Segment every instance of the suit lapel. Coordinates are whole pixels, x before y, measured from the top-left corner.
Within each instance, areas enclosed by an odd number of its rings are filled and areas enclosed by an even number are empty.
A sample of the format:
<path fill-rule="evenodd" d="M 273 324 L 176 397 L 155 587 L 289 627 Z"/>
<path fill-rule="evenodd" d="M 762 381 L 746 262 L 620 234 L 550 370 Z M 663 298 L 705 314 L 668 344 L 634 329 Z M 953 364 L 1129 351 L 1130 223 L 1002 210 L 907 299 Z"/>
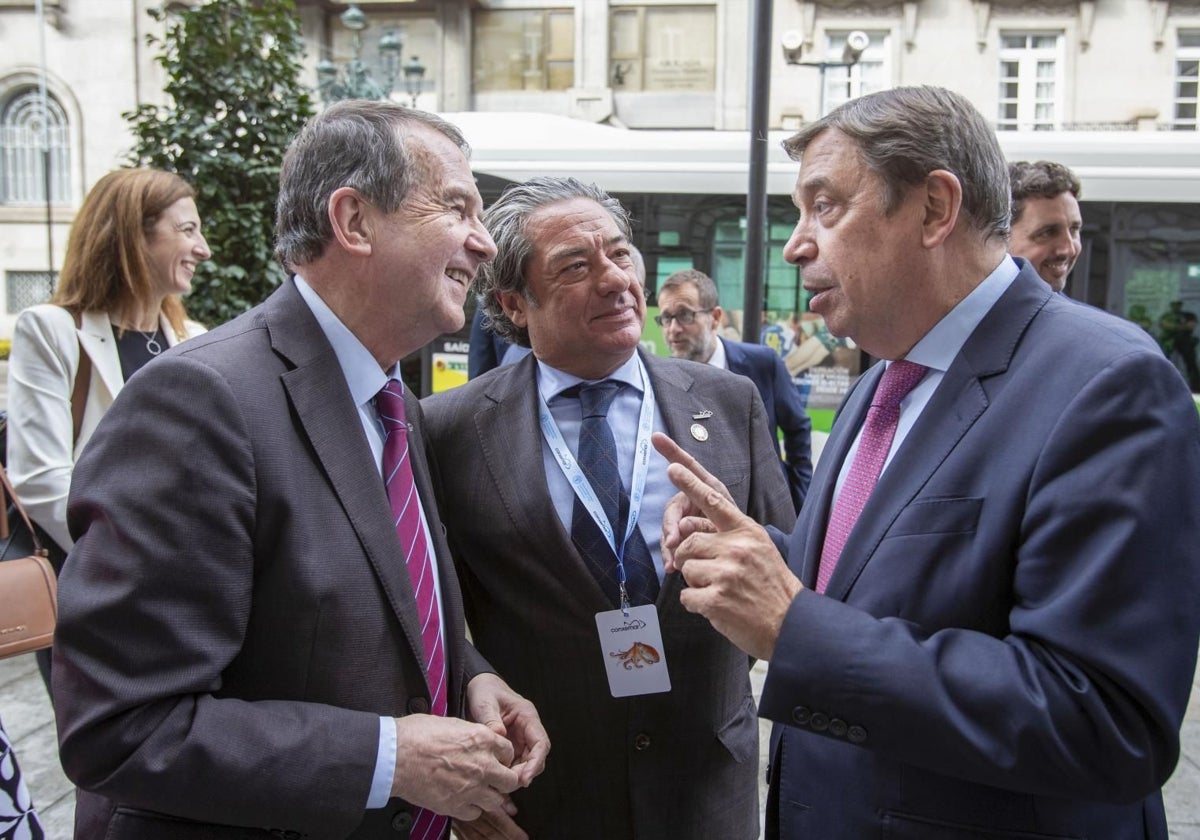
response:
<path fill-rule="evenodd" d="M 718 442 L 711 440 L 699 441 L 689 432 L 693 424 L 704 425 L 703 414 L 713 412 L 714 405 L 693 389 L 695 381 L 687 370 L 687 366 L 672 360 L 642 354 L 654 390 L 658 412 L 663 420 L 665 433 L 683 449 L 706 465 L 707 469 L 720 477 L 722 463 Z M 679 601 L 679 594 L 683 586 L 682 576 L 676 572 L 665 576 L 658 600 L 659 612 L 684 611 Z"/>
<path fill-rule="evenodd" d="M 543 465 L 542 438 L 538 417 L 536 361 L 532 353 L 516 363 L 502 367 L 485 394 L 486 400 L 475 415 L 474 424 L 488 473 L 502 507 L 514 520 L 520 531 L 534 536 L 538 546 L 530 563 L 534 564 L 533 574 L 550 576 L 549 585 L 559 590 L 564 600 L 574 600 L 589 615 L 612 607 L 560 520 L 552 503 Z"/>
<path fill-rule="evenodd" d="M 900 512 L 913 500 L 990 404 L 985 380 L 1006 372 L 1024 331 L 1049 298 L 1049 291 L 1032 270 L 1026 267 L 988 313 L 960 350 L 919 418 L 872 492 L 845 546 L 825 594 L 844 600 Z M 839 467 L 851 440 L 861 424 L 883 367 L 881 363 L 869 386 L 857 389 L 854 416 L 856 422 L 846 422 L 834 467 Z M 823 495 L 822 523 L 828 522 L 828 494 Z M 819 559 L 820 542 L 810 541 L 809 550 Z M 830 491 L 837 475 L 835 471 L 826 490 Z M 811 564 L 814 581 L 816 564 Z"/>
<path fill-rule="evenodd" d="M 358 410 L 351 400 L 338 360 L 317 322 L 290 280 L 270 297 L 264 313 L 274 350 L 294 366 L 280 377 L 301 425 L 380 581 L 416 658 L 423 647 L 414 604 L 414 593 L 400 550 L 382 481 L 378 480 L 372 452 L 361 430 L 362 426 Z"/>
<path fill-rule="evenodd" d="M 81 325 L 76 331 L 81 349 L 91 359 L 93 367 L 98 373 L 111 398 L 115 398 L 123 386 L 124 380 L 120 365 L 120 359 L 113 330 L 107 312 L 83 312 L 81 318 Z"/>

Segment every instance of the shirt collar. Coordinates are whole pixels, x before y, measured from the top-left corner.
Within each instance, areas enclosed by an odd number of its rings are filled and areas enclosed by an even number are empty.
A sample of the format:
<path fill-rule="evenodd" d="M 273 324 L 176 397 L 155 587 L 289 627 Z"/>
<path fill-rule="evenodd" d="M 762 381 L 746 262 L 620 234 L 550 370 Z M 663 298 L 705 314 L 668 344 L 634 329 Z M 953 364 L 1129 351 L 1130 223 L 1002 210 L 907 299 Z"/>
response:
<path fill-rule="evenodd" d="M 538 360 L 536 364 L 537 370 L 538 388 L 541 395 L 548 404 L 564 391 L 580 383 L 601 380 L 586 380 L 548 365 Z M 642 382 L 639 370 L 639 359 L 635 351 L 625 363 L 603 379 L 619 381 L 636 389 L 639 394 L 642 390 Z"/>
<path fill-rule="evenodd" d="M 362 405 L 371 401 L 391 378 L 399 379 L 398 363 L 388 374 L 382 370 L 372 354 L 328 306 L 319 295 L 301 276 L 295 274 L 295 284 L 302 298 L 309 307 L 333 349 L 355 404 Z"/>
<path fill-rule="evenodd" d="M 979 285 L 948 313 L 911 349 L 905 359 L 945 373 L 975 329 L 1011 284 L 1019 272 L 1019 268 L 1010 256 L 1006 255 L 999 264 Z"/>
<path fill-rule="evenodd" d="M 715 348 L 712 354 L 707 361 L 707 365 L 722 369 L 728 369 L 727 357 L 724 343 L 719 337 L 715 337 Z"/>

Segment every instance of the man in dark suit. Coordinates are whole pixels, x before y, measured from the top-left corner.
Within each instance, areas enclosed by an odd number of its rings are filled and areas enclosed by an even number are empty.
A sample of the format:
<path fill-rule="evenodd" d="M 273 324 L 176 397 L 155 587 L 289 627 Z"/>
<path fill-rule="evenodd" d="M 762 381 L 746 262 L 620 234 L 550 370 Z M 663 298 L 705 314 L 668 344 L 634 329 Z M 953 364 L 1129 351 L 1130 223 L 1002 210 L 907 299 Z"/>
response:
<path fill-rule="evenodd" d="M 668 472 L 685 493 L 664 518 L 664 545 L 688 583 L 682 601 L 752 655 L 771 660 L 758 712 L 774 722 L 766 834 L 786 838 L 1167 838 L 1160 788 L 1176 763 L 1200 634 L 1200 422 L 1184 383 L 1141 328 L 1053 293 L 1029 264 L 1006 255 L 1009 197 L 1005 161 L 985 119 L 962 96 L 937 88 L 899 88 L 855 99 L 800 131 L 784 145 L 802 164 L 794 198 L 801 215 L 784 255 L 801 268 L 813 311 L 881 362 L 859 378 L 840 409 L 791 537 L 759 527 L 722 496 L 719 483 L 664 437 L 654 441 L 674 462 Z"/>
<path fill-rule="evenodd" d="M 547 740 L 532 706 L 508 688 L 466 641 L 460 597 L 432 490 L 419 405 L 396 379 L 399 360 L 437 335 L 462 327 L 462 304 L 475 272 L 496 250 L 480 219 L 481 203 L 458 130 L 432 115 L 386 103 L 351 101 L 332 106 L 306 126 L 284 157 L 277 213 L 277 256 L 294 275 L 261 306 L 156 360 L 131 380 L 106 416 L 74 473 L 68 523 L 77 541 L 60 579 L 54 691 L 62 764 L 79 788 L 76 837 L 114 840 L 447 837 L 449 820 L 511 805 L 504 794 L 530 782 L 544 764 Z"/>
<path fill-rule="evenodd" d="M 783 438 L 783 455 L 781 463 L 795 509 L 800 510 L 812 476 L 811 445 L 811 422 L 800 395 L 780 357 L 767 346 L 726 340 L 718 335 L 723 316 L 715 283 L 707 274 L 694 269 L 686 269 L 673 273 L 664 280 L 658 292 L 659 315 L 654 318 L 661 327 L 673 356 L 707 364 L 749 377 L 755 384 L 764 403 L 770 430 L 778 428 Z"/>
<path fill-rule="evenodd" d="M 680 608 L 680 576 L 663 574 L 658 549 L 663 507 L 674 492 L 648 442 L 655 428 L 676 438 L 728 484 L 738 509 L 775 524 L 794 520 L 760 399 L 750 381 L 707 366 L 637 352 L 645 317 L 645 301 L 625 210 L 602 190 L 570 179 L 541 178 L 509 188 L 484 216 L 498 247 L 497 261 L 481 273 L 479 288 L 495 330 L 510 341 L 532 347 L 532 355 L 422 402 L 440 479 L 439 499 L 463 585 L 468 621 L 475 644 L 510 684 L 537 704 L 555 748 L 544 773 L 530 789 L 514 794 L 518 824 L 534 838 L 724 838 L 756 838 L 759 832 L 757 724 L 748 676 L 750 660 L 699 618 Z M 607 394 L 607 409 L 589 403 L 596 392 Z M 661 684 L 628 686 L 623 681 L 660 678 Z M 612 511 L 588 502 L 611 497 Z M 639 635 L 661 629 L 661 641 Z M 484 826 L 461 826 L 474 837 Z M 599 459 L 612 468 L 600 476 Z"/>

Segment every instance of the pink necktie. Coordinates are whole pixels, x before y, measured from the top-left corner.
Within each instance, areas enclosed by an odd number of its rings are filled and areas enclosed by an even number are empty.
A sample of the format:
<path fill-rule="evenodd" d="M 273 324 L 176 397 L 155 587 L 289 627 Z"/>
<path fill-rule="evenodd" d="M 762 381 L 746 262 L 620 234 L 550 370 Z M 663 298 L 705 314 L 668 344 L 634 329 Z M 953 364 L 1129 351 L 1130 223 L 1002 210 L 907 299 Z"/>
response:
<path fill-rule="evenodd" d="M 426 659 L 425 671 L 432 698 L 430 705 L 431 714 L 445 716 L 447 711 L 447 675 L 440 616 L 434 581 L 436 569 L 421 518 L 420 506 L 409 456 L 408 432 L 402 384 L 390 379 L 374 400 L 385 434 L 383 450 L 383 475 L 398 537 L 405 556 L 413 587 Z M 448 818 L 423 809 L 417 808 L 410 835 L 411 840 L 435 840 L 442 837 L 448 824 Z"/>
<path fill-rule="evenodd" d="M 849 535 L 877 481 L 892 444 L 898 424 L 900 403 L 922 378 L 928 369 L 922 365 L 902 360 L 890 364 L 880 379 L 867 414 L 856 455 L 830 516 L 818 570 L 816 591 L 824 593 Z"/>

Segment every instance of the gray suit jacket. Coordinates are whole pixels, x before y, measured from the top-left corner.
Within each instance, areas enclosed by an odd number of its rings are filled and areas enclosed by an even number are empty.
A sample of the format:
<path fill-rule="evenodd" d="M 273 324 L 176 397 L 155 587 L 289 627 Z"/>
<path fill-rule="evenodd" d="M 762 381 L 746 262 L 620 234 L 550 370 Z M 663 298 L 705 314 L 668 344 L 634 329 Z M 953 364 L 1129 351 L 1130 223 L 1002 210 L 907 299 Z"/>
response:
<path fill-rule="evenodd" d="M 55 647 L 54 692 L 63 766 L 78 786 L 77 836 L 91 838 L 392 838 L 411 821 L 411 807 L 396 799 L 380 810 L 364 810 L 377 753 L 380 717 L 427 711 L 429 693 L 419 661 L 421 639 L 412 590 L 383 486 L 336 357 L 307 306 L 289 281 L 261 307 L 151 362 L 126 385 L 75 468 L 68 521 L 78 540 L 59 583 L 60 615 Z M 487 666 L 465 642 L 461 602 L 421 445 L 412 447 L 414 473 L 438 554 L 450 663 L 451 711 L 461 710 L 465 681 Z M 409 394 L 409 417 L 421 435 L 420 404 Z"/>
<path fill-rule="evenodd" d="M 1028 265 L 969 337 L 871 495 L 844 548 L 825 595 L 802 590 L 785 620 L 765 684 L 760 712 L 776 721 L 767 835 L 788 838 L 1087 838 L 1103 840 L 1168 837 L 1159 789 L 1175 765 L 1200 632 L 1200 421 L 1184 383 L 1150 338 L 1137 326 L 1054 294 Z M 837 475 L 883 370 L 880 364 L 862 376 L 839 411 L 795 531 L 779 545 L 805 586 L 813 586 Z"/>
<path fill-rule="evenodd" d="M 758 726 L 748 678 L 748 659 L 701 618 L 679 605 L 680 575 L 668 575 L 657 603 L 672 684 L 670 693 L 612 699 L 597 645 L 595 613 L 612 609 L 553 509 L 542 464 L 542 440 L 537 421 L 535 359 L 529 357 L 423 402 L 440 482 L 439 497 L 463 584 L 470 628 L 476 645 L 514 689 L 534 700 L 553 744 L 545 773 L 514 797 L 520 811 L 517 820 L 533 838 L 757 838 Z M 788 526 L 795 519 L 759 394 L 748 379 L 701 364 L 649 357 L 644 359 L 667 430 L 727 484 L 740 507 L 761 521 Z M 693 413 L 712 409 L 707 442 L 697 442 L 688 432 Z M 644 520 L 658 526 L 653 511 Z"/>

